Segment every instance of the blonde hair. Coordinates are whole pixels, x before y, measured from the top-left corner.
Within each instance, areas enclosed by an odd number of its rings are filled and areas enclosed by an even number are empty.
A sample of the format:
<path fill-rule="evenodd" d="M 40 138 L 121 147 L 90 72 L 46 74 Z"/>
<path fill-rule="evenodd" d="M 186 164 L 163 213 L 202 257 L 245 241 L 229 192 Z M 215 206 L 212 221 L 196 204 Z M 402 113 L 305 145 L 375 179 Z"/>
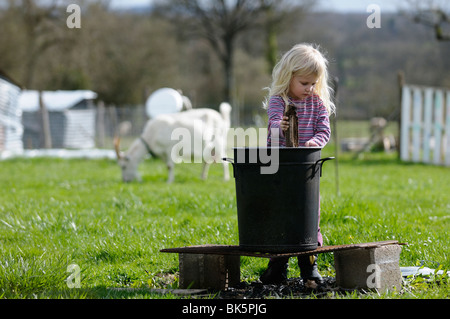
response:
<path fill-rule="evenodd" d="M 335 110 L 335 106 L 332 98 L 333 90 L 328 82 L 328 61 L 320 51 L 311 44 L 303 43 L 296 45 L 282 56 L 280 60 L 275 66 L 272 73 L 272 81 L 271 85 L 268 89 L 269 91 L 268 96 L 264 104 L 264 108 L 268 108 L 268 102 L 271 96 L 277 95 L 282 97 L 287 107 L 289 103 L 288 94 L 291 80 L 293 76 L 303 76 L 316 75 L 318 79 L 314 88 L 314 93 L 320 97 L 330 116 Z"/>

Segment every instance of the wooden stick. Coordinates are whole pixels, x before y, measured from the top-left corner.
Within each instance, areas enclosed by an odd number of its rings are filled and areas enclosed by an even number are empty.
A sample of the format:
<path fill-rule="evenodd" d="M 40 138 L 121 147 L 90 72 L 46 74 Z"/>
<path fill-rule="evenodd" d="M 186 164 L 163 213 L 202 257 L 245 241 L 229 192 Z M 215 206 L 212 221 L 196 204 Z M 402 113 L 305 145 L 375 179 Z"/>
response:
<path fill-rule="evenodd" d="M 298 147 L 298 118 L 296 114 L 296 110 L 294 105 L 290 104 L 288 107 L 286 113 L 285 111 L 285 116 L 289 117 L 289 127 L 285 134 L 286 138 L 286 147 Z"/>

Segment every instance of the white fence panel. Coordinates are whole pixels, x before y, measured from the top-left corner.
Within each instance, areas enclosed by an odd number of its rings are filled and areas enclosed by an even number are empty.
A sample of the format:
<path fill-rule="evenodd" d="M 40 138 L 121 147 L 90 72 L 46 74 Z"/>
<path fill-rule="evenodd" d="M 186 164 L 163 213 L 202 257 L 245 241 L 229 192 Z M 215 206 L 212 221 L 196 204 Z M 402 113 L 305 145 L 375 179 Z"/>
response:
<path fill-rule="evenodd" d="M 402 160 L 450 166 L 450 90 L 446 90 L 439 88 L 405 85 L 402 89 L 402 93 L 401 138 L 400 156 Z"/>
<path fill-rule="evenodd" d="M 446 166 L 450 166 L 450 117 L 450 91 L 447 91 L 446 98 L 446 125 L 445 129 L 446 133 L 445 150 L 445 164 Z"/>
<path fill-rule="evenodd" d="M 5 151 L 19 152 L 23 151 L 22 134 L 23 136 L 23 126 L 21 122 L 22 114 L 17 105 L 17 101 L 20 93 L 20 88 L 13 84 L 5 80 L 0 77 L 0 152 Z"/>

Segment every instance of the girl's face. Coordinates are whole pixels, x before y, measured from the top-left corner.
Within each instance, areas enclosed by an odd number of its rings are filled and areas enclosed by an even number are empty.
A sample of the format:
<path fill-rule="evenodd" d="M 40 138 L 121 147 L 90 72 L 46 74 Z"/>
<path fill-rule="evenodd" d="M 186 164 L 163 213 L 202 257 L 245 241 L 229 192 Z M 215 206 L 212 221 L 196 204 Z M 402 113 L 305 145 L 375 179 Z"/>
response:
<path fill-rule="evenodd" d="M 289 90 L 288 95 L 295 99 L 302 100 L 312 94 L 315 86 L 318 80 L 318 76 L 312 74 L 305 76 L 293 76 L 290 82 Z"/>

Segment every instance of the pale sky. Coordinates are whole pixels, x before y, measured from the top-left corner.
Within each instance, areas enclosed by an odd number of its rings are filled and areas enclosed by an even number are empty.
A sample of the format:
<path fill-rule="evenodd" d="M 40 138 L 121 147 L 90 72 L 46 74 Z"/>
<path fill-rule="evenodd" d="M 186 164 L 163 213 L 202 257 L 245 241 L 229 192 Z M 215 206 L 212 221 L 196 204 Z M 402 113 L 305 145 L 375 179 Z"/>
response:
<path fill-rule="evenodd" d="M 122 7 L 127 8 L 125 7 L 142 6 L 149 5 L 151 2 L 151 0 L 111 0 L 110 5 L 112 6 L 110 7 L 115 7 L 119 8 Z"/>
<path fill-rule="evenodd" d="M 394 12 L 398 10 L 405 1 L 403 0 L 320 0 L 320 7 L 324 9 L 329 9 L 330 11 L 349 12 L 367 12 L 367 7 L 371 4 L 375 4 L 379 6 L 382 12 Z"/>
<path fill-rule="evenodd" d="M 376 4 L 380 6 L 381 11 L 389 12 L 396 11 L 406 0 L 318 0 L 320 8 L 332 11 L 349 12 L 366 12 L 367 6 L 370 4 Z M 124 8 L 132 6 L 142 5 L 144 6 L 150 4 L 153 0 L 111 0 L 111 6 L 115 8 Z"/>

